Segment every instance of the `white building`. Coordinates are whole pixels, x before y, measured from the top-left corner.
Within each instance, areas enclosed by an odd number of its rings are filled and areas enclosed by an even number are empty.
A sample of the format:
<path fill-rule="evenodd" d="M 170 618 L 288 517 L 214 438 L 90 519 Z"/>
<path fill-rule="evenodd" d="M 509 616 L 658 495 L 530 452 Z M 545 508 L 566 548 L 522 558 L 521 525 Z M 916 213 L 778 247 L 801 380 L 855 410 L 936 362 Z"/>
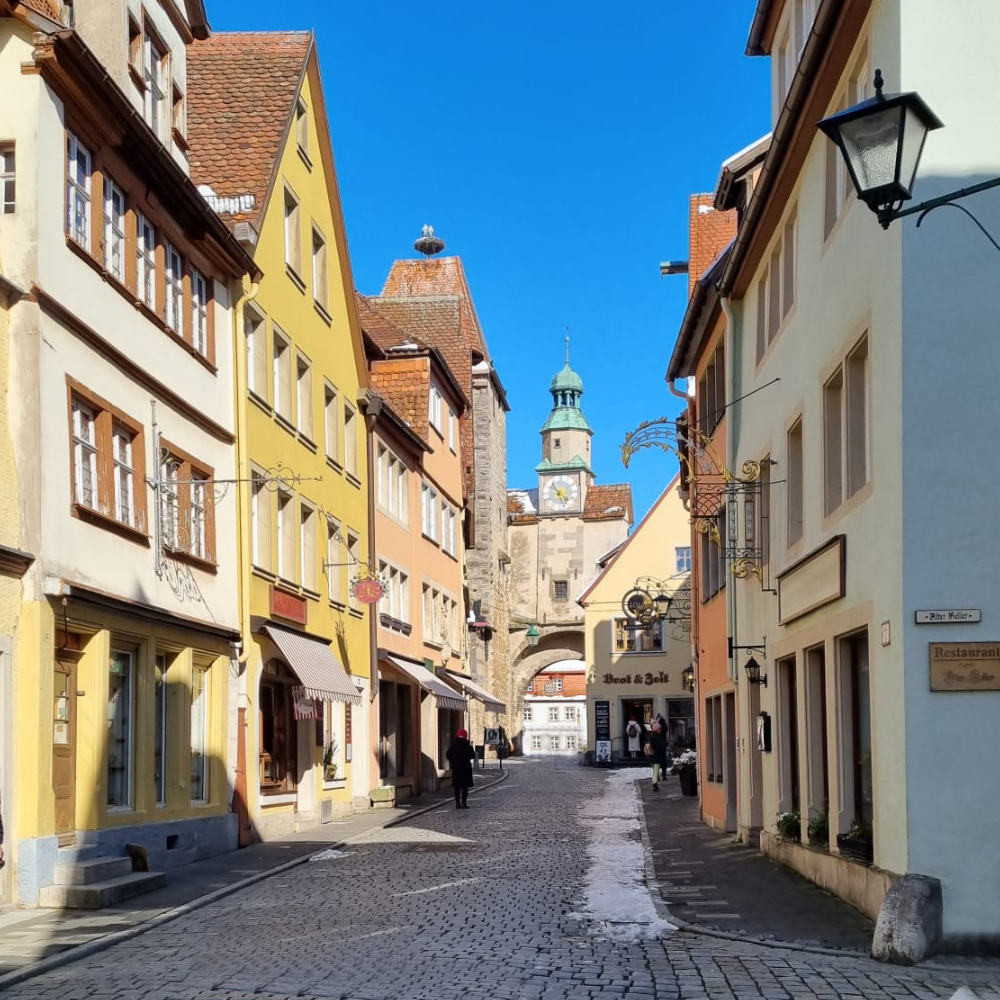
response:
<path fill-rule="evenodd" d="M 1000 940 L 996 874 L 1000 869 L 1000 845 L 992 834 L 1000 817 L 1000 776 L 985 763 L 1000 755 L 1000 653 L 999 535 L 991 529 L 1000 462 L 995 283 L 997 257 L 962 213 L 935 211 L 918 229 L 912 216 L 883 230 L 855 193 L 835 147 L 816 128 L 817 120 L 872 95 L 875 68 L 883 72 L 886 92 L 917 90 L 948 127 L 928 137 L 913 200 L 931 198 L 1000 174 L 1000 131 L 991 127 L 1000 74 L 991 43 L 1000 28 L 1000 6 L 990 0 L 971 0 L 960 9 L 926 0 L 759 0 L 747 52 L 772 57 L 773 139 L 749 202 L 731 206 L 722 191 L 715 207 L 740 210 L 740 227 L 718 286 L 731 319 L 725 337 L 730 469 L 752 459 L 765 461 L 764 502 L 756 513 L 764 584 L 731 579 L 730 633 L 735 646 L 761 646 L 766 687 L 749 686 L 740 650 L 729 663 L 740 692 L 738 710 L 722 737 L 739 773 L 739 827 L 747 837 L 760 830 L 762 847 L 874 916 L 896 876 L 915 872 L 941 881 L 945 946 Z M 962 203 L 994 234 L 1000 229 L 1000 195 L 993 190 Z M 814 827 L 816 851 L 777 836 L 777 814 L 796 812 L 803 845 Z M 971 609 L 952 619 L 922 611 Z"/>
<path fill-rule="evenodd" d="M 523 751 L 526 756 L 557 755 L 573 755 L 585 749 L 587 744 L 586 698 L 585 689 L 585 666 L 582 660 L 562 660 L 544 669 L 534 678 L 524 696 L 523 715 Z"/>

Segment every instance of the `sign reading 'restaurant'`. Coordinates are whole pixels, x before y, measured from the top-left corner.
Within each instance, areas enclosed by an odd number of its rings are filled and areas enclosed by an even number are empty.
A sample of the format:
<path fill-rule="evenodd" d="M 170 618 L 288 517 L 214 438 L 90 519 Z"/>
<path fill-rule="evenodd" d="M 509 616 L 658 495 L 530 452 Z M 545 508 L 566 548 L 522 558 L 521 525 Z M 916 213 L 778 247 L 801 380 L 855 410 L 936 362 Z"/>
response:
<path fill-rule="evenodd" d="M 929 643 L 930 673 L 930 686 L 932 691 L 1000 691 L 1000 642 Z"/>
<path fill-rule="evenodd" d="M 609 673 L 603 674 L 602 683 L 609 685 L 613 684 L 624 685 L 636 684 L 641 685 L 669 684 L 669 674 L 663 671 L 654 674 L 650 672 L 643 673 L 627 674 L 620 676 L 615 676 Z"/>

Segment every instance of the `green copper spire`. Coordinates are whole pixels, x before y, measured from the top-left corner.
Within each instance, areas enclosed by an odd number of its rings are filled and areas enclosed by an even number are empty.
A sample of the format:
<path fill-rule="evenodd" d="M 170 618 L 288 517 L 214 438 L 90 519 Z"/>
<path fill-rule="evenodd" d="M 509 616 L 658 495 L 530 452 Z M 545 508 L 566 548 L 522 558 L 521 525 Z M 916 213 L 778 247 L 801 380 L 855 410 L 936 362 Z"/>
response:
<path fill-rule="evenodd" d="M 566 336 L 566 356 L 564 366 L 551 380 L 549 390 L 553 398 L 553 407 L 541 430 L 542 434 L 550 430 L 581 430 L 593 433 L 580 408 L 580 398 L 584 390 L 582 379 L 570 366 L 569 355 L 569 337 Z"/>

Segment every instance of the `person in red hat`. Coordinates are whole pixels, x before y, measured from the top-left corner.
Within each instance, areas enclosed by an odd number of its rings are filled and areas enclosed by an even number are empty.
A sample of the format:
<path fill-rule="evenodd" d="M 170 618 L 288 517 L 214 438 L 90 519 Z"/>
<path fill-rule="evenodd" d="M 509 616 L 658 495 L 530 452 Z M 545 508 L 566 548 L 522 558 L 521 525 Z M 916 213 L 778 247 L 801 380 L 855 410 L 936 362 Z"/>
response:
<path fill-rule="evenodd" d="M 464 729 L 459 729 L 455 737 L 447 751 L 446 756 L 451 765 L 452 775 L 452 781 L 457 809 L 468 809 L 467 800 L 469 788 L 473 786 L 473 762 L 475 758 L 475 752 L 468 738 L 468 732 Z"/>

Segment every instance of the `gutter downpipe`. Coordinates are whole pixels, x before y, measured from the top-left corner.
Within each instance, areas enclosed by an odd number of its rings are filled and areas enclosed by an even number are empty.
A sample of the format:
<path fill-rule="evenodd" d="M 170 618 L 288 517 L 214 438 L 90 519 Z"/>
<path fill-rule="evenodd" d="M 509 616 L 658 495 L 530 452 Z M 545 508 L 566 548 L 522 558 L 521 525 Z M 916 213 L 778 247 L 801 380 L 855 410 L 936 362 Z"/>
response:
<path fill-rule="evenodd" d="M 729 297 L 725 294 L 720 294 L 720 303 L 726 322 L 725 341 L 727 362 L 729 366 L 729 391 L 731 400 L 738 400 L 736 352 L 736 324 Z M 738 426 L 738 402 L 734 402 L 730 411 L 726 432 L 726 465 L 731 470 L 736 467 L 736 442 Z M 735 640 L 737 625 L 737 599 L 735 581 L 735 577 L 727 580 L 728 635 Z M 729 662 L 729 675 L 732 682 L 738 686 L 739 682 L 736 651 Z M 725 570 L 728 575 L 728 565 Z"/>
<path fill-rule="evenodd" d="M 245 306 L 257 297 L 260 283 L 252 280 L 248 290 L 241 282 L 240 294 L 234 305 L 234 367 L 236 434 L 235 446 L 237 475 L 236 494 L 236 509 L 238 546 L 240 625 L 242 636 L 242 654 L 238 659 L 237 759 L 232 808 L 238 819 L 238 844 L 240 848 L 249 846 L 251 839 L 248 790 L 247 712 L 250 700 L 247 683 L 248 664 L 252 642 L 250 627 L 250 583 L 251 551 L 249 506 L 250 474 L 247 434 L 247 399 L 248 389 L 245 356 Z"/>

